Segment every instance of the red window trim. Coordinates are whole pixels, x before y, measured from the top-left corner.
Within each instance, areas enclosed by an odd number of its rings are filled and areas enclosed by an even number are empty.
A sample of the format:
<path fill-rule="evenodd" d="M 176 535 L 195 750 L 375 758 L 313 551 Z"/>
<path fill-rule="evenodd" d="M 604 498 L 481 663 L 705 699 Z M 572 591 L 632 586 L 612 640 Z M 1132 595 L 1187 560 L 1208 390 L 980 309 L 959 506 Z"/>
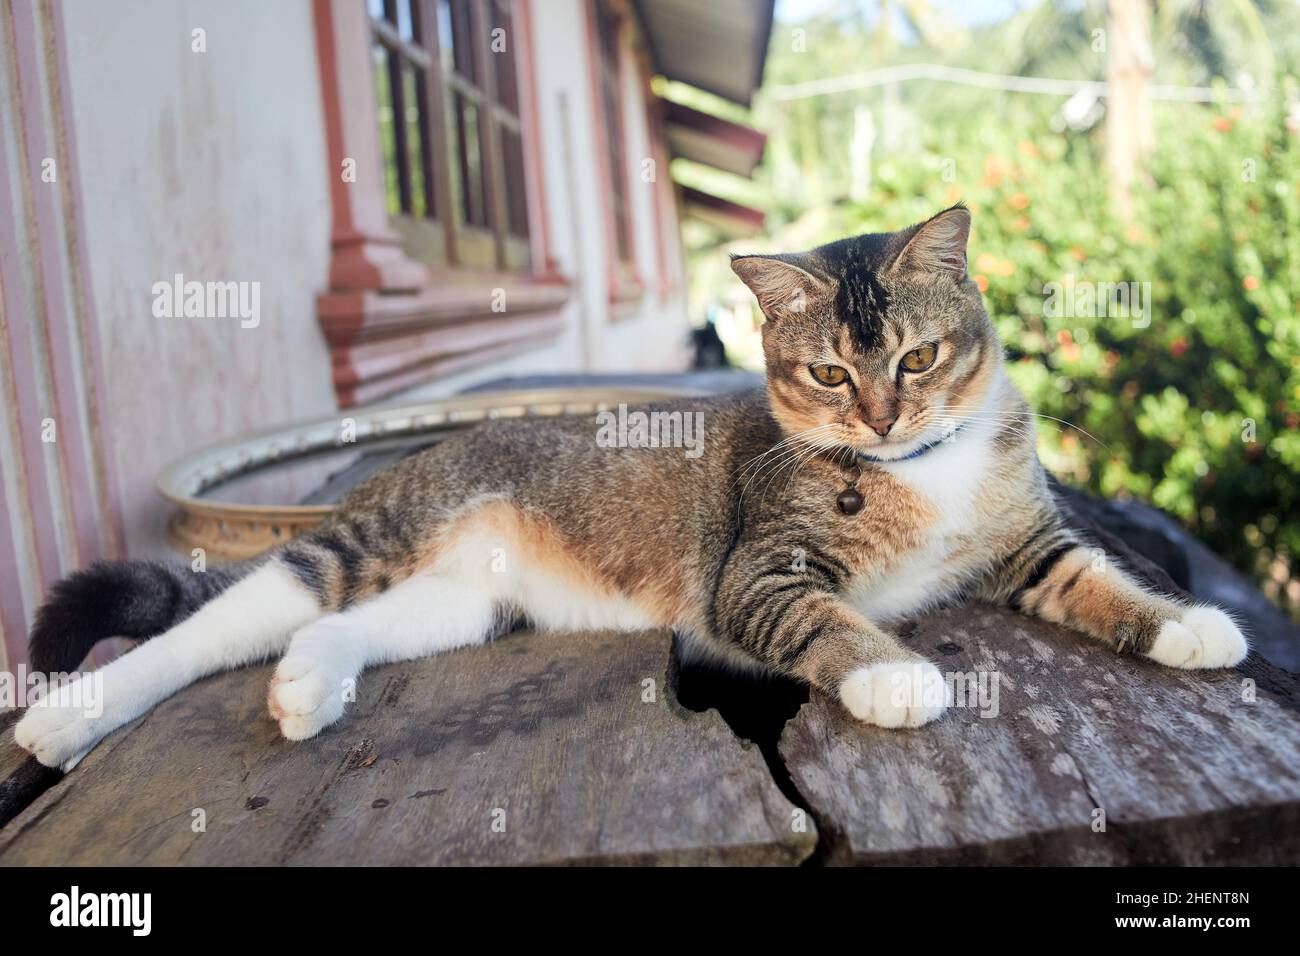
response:
<path fill-rule="evenodd" d="M 626 168 L 620 171 L 611 169 L 610 154 L 600 70 L 601 49 L 595 0 L 584 3 L 586 10 L 588 62 L 594 136 L 599 174 L 606 188 L 599 190 L 606 252 L 607 297 L 611 304 L 610 319 L 617 320 L 632 314 L 625 308 L 619 308 L 640 299 L 645 292 L 645 284 L 639 273 L 636 225 L 629 172 Z M 615 216 L 611 198 L 614 175 L 624 176 L 628 220 L 630 261 L 625 263 L 618 258 Z M 621 54 L 628 50 L 627 38 L 631 13 L 620 0 L 608 0 L 612 13 L 618 18 L 618 45 Z M 626 114 L 619 101 L 617 131 L 627 145 Z M 629 58 L 620 54 L 619 60 L 620 84 Z M 625 147 L 623 156 L 629 155 Z"/>
<path fill-rule="evenodd" d="M 651 196 L 655 233 L 655 247 L 659 297 L 661 301 L 667 301 L 677 289 L 677 277 L 669 268 L 669 244 L 665 220 L 665 204 L 669 204 L 676 211 L 676 196 L 671 179 L 670 160 L 666 136 L 667 113 L 666 104 L 653 90 L 652 80 L 655 72 L 647 54 L 642 50 L 636 60 L 646 106 L 648 142 L 655 165 L 656 177 Z"/>
<path fill-rule="evenodd" d="M 530 223 L 531 273 L 491 274 L 432 270 L 406 256 L 386 210 L 370 49 L 371 25 L 362 0 L 313 0 L 328 160 L 332 217 L 329 288 L 317 297 L 318 315 L 331 350 L 334 388 L 341 408 L 374 400 L 501 355 L 553 341 L 565 324 L 560 312 L 571 286 L 559 271 L 553 255 L 545 199 L 537 108 L 531 0 L 515 0 L 517 61 Z M 492 308 L 497 289 L 505 290 L 505 312 L 494 312 Z M 347 183 L 341 174 L 346 160 L 352 160 L 356 180 Z"/>

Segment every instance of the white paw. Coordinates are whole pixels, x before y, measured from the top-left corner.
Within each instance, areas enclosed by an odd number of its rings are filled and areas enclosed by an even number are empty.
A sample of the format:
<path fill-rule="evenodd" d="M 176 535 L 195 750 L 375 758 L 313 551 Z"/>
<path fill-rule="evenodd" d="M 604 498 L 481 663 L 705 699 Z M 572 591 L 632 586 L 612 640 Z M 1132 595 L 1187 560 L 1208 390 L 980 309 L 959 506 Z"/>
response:
<path fill-rule="evenodd" d="M 1153 660 L 1168 666 L 1183 668 L 1222 668 L 1234 666 L 1246 657 L 1248 650 L 1246 639 L 1234 622 L 1223 611 L 1213 607 L 1197 607 L 1186 612 L 1181 621 L 1167 621 L 1158 634 L 1147 656 Z"/>
<path fill-rule="evenodd" d="M 856 669 L 849 674 L 842 683 L 839 691 L 842 702 L 854 717 L 865 722 L 883 727 L 917 727 L 938 718 L 950 703 L 950 692 L 940 670 L 928 661 L 882 663 Z"/>
<path fill-rule="evenodd" d="M 316 656 L 291 654 L 281 661 L 270 684 L 268 695 L 268 706 L 272 716 L 278 721 L 282 735 L 288 740 L 303 740 L 314 736 L 342 716 L 346 700 L 350 699 L 354 680 L 346 670 Z"/>
<path fill-rule="evenodd" d="M 14 738 L 18 745 L 33 754 L 43 766 L 70 771 L 99 740 L 113 728 L 112 724 L 93 708 L 80 701 L 70 685 L 55 691 L 44 701 L 32 704 L 14 727 Z"/>

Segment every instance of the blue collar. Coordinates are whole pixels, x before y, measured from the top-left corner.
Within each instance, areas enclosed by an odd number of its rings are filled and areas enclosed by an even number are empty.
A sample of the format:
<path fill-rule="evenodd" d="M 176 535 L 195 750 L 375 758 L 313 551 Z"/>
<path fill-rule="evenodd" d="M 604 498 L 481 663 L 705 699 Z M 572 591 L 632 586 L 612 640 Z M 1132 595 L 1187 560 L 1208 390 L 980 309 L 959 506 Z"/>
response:
<path fill-rule="evenodd" d="M 927 453 L 954 436 L 965 426 L 964 422 L 941 437 L 920 446 L 906 455 L 891 459 L 879 458 L 859 452 L 858 460 L 864 462 L 886 464 L 913 460 Z"/>

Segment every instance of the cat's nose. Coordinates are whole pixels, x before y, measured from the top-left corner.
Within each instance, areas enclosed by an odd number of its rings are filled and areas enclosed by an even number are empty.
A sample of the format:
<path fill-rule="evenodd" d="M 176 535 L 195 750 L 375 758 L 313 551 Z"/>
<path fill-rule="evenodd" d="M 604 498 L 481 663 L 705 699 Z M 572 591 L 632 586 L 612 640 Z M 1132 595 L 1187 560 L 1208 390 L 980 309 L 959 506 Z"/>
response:
<path fill-rule="evenodd" d="M 896 416 L 894 417 L 882 418 L 867 420 L 866 424 L 882 438 L 886 436 L 897 420 Z"/>

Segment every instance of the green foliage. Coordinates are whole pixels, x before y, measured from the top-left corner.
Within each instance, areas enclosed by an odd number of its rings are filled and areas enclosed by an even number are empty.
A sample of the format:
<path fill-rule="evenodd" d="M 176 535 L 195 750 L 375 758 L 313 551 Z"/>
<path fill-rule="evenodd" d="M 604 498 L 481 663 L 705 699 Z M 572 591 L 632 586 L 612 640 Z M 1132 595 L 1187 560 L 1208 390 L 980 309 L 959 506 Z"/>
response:
<path fill-rule="evenodd" d="M 1258 578 L 1273 598 L 1295 604 L 1292 563 L 1300 548 L 1300 322 L 1292 307 L 1300 296 L 1300 139 L 1279 105 L 1224 109 L 1185 105 L 1162 106 L 1157 113 L 1157 150 L 1130 225 L 1114 217 L 1106 191 L 1103 134 L 1052 133 L 1048 123 L 1052 103 L 1013 104 L 992 124 L 984 112 L 927 125 L 922 149 L 877 162 L 868 201 L 837 203 L 821 238 L 902 227 L 963 199 L 973 212 L 970 269 L 1005 344 L 1010 373 L 1038 412 L 1069 423 L 1040 420 L 1043 460 L 1058 476 L 1110 497 L 1142 497 L 1177 516 L 1213 549 Z M 1102 283 L 1123 283 L 1141 298 L 1110 300 Z"/>
<path fill-rule="evenodd" d="M 877 15 L 894 5 L 857 0 L 799 23 L 778 23 L 769 52 L 766 95 L 755 105 L 752 121 L 770 134 L 766 158 L 744 200 L 768 210 L 766 236 L 732 244 L 732 251 L 797 249 L 860 232 L 898 229 L 963 199 L 974 211 L 970 266 L 1005 345 L 1010 373 L 1040 414 L 1041 457 L 1058 476 L 1104 495 L 1147 499 L 1178 517 L 1209 546 L 1258 580 L 1266 593 L 1300 618 L 1300 320 L 1300 115 L 1295 86 L 1279 76 L 1300 73 L 1300 6 L 1275 0 L 1161 3 L 1151 26 L 1157 84 L 1250 84 L 1275 90 L 1269 99 L 1239 107 L 1156 102 L 1156 146 L 1130 222 L 1117 220 L 1107 192 L 1104 122 L 1089 132 L 1059 131 L 1060 100 L 929 81 L 804 96 L 800 85 L 911 62 L 941 63 L 990 72 L 1098 80 L 1105 76 L 1106 3 L 1025 4 L 1003 21 L 978 22 L 934 36 L 919 28 L 909 40 Z M 701 233 L 692 244 L 693 303 L 739 302 L 718 236 Z M 1106 298 L 1104 283 L 1135 283 L 1142 308 L 1136 318 Z M 872 143 L 856 150 L 868 110 Z M 863 156 L 869 156 L 869 184 L 863 189 Z"/>
<path fill-rule="evenodd" d="M 1179 517 L 1212 548 L 1259 578 L 1278 599 L 1300 549 L 1300 323 L 1291 306 L 1300 296 L 1300 140 L 1279 108 L 1224 112 L 1184 106 L 1161 111 L 1150 185 L 1140 191 L 1133 223 L 1124 226 L 1112 216 L 1105 192 L 1100 141 L 1076 141 L 1008 121 L 971 140 L 984 148 L 960 150 L 960 140 L 949 131 L 932 148 L 929 163 L 892 163 L 880 170 L 880 201 L 852 209 L 848 231 L 878 227 L 901 202 L 912 220 L 963 195 L 974 212 L 971 273 L 986 292 L 986 306 L 1007 346 L 1011 373 L 1037 411 L 1072 423 L 1083 430 L 1042 428 L 1044 459 L 1058 474 L 1108 496 L 1138 495 Z M 942 155 L 980 171 L 956 184 L 936 183 L 926 168 Z M 1102 291 L 1108 283 L 1136 283 L 1144 310 L 1127 309 Z M 1053 290 L 1066 307 L 1051 309 Z"/>

